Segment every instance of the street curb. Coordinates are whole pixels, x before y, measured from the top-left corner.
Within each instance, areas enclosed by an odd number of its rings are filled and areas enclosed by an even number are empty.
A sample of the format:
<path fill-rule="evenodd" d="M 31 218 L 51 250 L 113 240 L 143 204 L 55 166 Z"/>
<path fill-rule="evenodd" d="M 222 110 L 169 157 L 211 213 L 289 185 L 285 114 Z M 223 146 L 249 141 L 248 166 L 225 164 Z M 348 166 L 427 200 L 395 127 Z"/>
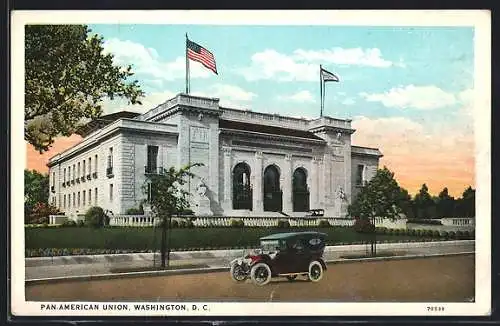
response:
<path fill-rule="evenodd" d="M 229 271 L 230 267 L 210 267 L 206 268 L 193 268 L 187 269 L 165 270 L 156 271 L 134 272 L 105 274 L 74 276 L 25 280 L 25 286 L 34 285 L 47 284 L 61 282 L 82 281 L 105 280 L 127 278 L 148 277 L 174 275 L 181 275 L 208 273 Z M 413 255 L 401 256 L 379 257 L 358 258 L 350 259 L 337 259 L 324 261 L 328 264 L 340 264 L 362 262 L 387 261 L 394 260 L 401 260 L 449 256 L 468 255 L 475 254 L 475 252 L 460 252 L 456 253 L 449 253 L 429 254 Z"/>
<path fill-rule="evenodd" d="M 160 255 L 157 253 L 129 253 L 125 254 L 87 255 L 62 256 L 46 257 L 35 257 L 25 258 L 25 267 L 32 267 L 62 265 L 95 264 L 101 263 L 108 264 L 118 261 L 125 262 L 153 260 L 154 255 Z M 252 249 L 223 249 L 221 250 L 181 251 L 175 251 L 171 252 L 171 260 L 177 260 L 200 258 L 223 258 L 240 256 L 245 252 Z M 446 241 L 416 242 L 386 243 L 381 243 L 377 244 L 377 248 L 381 249 L 394 249 L 423 248 L 443 246 L 464 245 L 474 244 L 476 240 L 448 240 Z M 329 246 L 325 247 L 325 252 L 339 252 L 364 250 L 368 244 L 354 244 L 350 245 L 343 245 Z"/>

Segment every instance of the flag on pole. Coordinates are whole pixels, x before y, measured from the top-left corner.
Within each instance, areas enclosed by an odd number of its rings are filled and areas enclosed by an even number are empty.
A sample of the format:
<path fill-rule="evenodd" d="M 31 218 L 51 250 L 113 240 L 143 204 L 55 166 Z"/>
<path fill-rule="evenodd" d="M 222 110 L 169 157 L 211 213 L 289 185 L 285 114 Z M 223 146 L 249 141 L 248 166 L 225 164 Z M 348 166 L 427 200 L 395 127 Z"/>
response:
<path fill-rule="evenodd" d="M 339 77 L 334 74 L 328 71 L 321 67 L 321 73 L 320 71 L 322 81 L 325 82 L 330 81 L 339 82 Z"/>
<path fill-rule="evenodd" d="M 187 48 L 187 58 L 201 63 L 204 66 L 218 75 L 217 71 L 215 59 L 213 54 L 209 51 L 200 45 L 188 39 L 187 40 L 186 46 Z"/>
<path fill-rule="evenodd" d="M 320 116 L 323 116 L 324 100 L 325 96 L 325 92 L 324 83 L 330 81 L 339 82 L 339 80 L 338 76 L 326 70 L 320 64 Z"/>

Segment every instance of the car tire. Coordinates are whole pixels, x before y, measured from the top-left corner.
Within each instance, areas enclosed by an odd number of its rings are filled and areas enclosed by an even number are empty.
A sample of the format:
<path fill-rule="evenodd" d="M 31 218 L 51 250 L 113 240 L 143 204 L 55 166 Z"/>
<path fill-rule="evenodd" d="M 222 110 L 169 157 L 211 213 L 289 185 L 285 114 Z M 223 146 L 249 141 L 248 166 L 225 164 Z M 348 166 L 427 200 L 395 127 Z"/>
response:
<path fill-rule="evenodd" d="M 250 271 L 252 281 L 256 284 L 260 286 L 266 285 L 266 284 L 270 282 L 272 276 L 270 267 L 267 264 L 263 263 L 256 263 L 251 269 L 251 273 Z"/>
<path fill-rule="evenodd" d="M 288 275 L 285 277 L 289 280 L 287 281 L 293 281 L 297 278 L 297 274 L 293 275 Z"/>
<path fill-rule="evenodd" d="M 309 266 L 309 271 L 308 276 L 310 281 L 315 282 L 317 282 L 321 280 L 323 276 L 323 269 L 322 265 L 319 261 L 315 260 L 317 261 L 312 261 Z"/>
<path fill-rule="evenodd" d="M 244 268 L 240 265 L 236 264 L 232 264 L 230 270 L 231 278 L 235 281 L 237 282 L 241 282 L 245 281 L 248 277 L 248 276 L 243 269 Z"/>

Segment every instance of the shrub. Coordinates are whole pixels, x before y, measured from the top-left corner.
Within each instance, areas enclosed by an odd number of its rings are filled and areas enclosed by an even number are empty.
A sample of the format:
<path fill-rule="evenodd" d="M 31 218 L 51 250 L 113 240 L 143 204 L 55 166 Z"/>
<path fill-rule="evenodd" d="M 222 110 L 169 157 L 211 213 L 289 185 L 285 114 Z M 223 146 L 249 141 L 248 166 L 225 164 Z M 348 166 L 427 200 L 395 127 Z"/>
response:
<path fill-rule="evenodd" d="M 183 227 L 180 224 L 177 220 L 172 220 L 171 223 L 170 227 L 172 228 Z M 182 220 L 181 222 L 183 222 Z"/>
<path fill-rule="evenodd" d="M 290 224 L 288 220 L 279 220 L 278 223 L 277 227 L 280 228 L 289 228 L 290 226 Z"/>
<path fill-rule="evenodd" d="M 440 237 L 447 239 L 449 236 L 448 232 L 446 231 L 441 231 L 440 233 Z"/>
<path fill-rule="evenodd" d="M 46 203 L 42 202 L 37 202 L 34 206 L 28 216 L 25 217 L 25 224 L 43 224 L 48 222 L 49 215 L 53 215 L 60 214 L 59 210 L 55 207 Z"/>
<path fill-rule="evenodd" d="M 448 234 L 450 239 L 455 239 L 456 237 L 456 233 L 454 231 L 450 231 Z"/>
<path fill-rule="evenodd" d="M 432 219 L 409 219 L 408 218 L 407 223 L 421 224 L 430 225 L 442 225 L 442 224 L 440 220 Z"/>
<path fill-rule="evenodd" d="M 441 237 L 440 236 L 440 231 L 436 230 L 434 231 L 433 232 L 433 236 L 437 238 Z"/>
<path fill-rule="evenodd" d="M 237 228 L 242 227 L 244 226 L 244 222 L 242 220 L 238 219 L 231 219 L 230 224 L 231 227 Z"/>
<path fill-rule="evenodd" d="M 194 228 L 195 225 L 194 224 L 192 220 L 188 220 L 186 223 L 186 227 L 189 228 Z"/>
<path fill-rule="evenodd" d="M 457 231 L 456 234 L 456 238 L 459 239 L 463 239 L 464 237 L 464 232 L 462 231 Z"/>
<path fill-rule="evenodd" d="M 322 228 L 326 227 L 330 227 L 331 226 L 329 222 L 326 220 L 320 220 L 318 224 L 318 227 Z"/>
<path fill-rule="evenodd" d="M 353 226 L 354 230 L 359 233 L 373 233 L 375 230 L 375 226 L 367 219 L 356 219 L 356 220 Z"/>
<path fill-rule="evenodd" d="M 125 215 L 143 215 L 144 213 L 144 211 L 142 205 L 140 205 L 139 208 L 135 208 L 135 207 L 127 209 L 125 212 Z"/>
<path fill-rule="evenodd" d="M 67 227 L 76 227 L 78 223 L 73 220 L 69 219 L 65 221 L 62 224 L 62 226 Z"/>
<path fill-rule="evenodd" d="M 85 224 L 88 226 L 98 228 L 103 227 L 106 223 L 106 216 L 102 208 L 97 206 L 89 208 L 85 214 Z"/>

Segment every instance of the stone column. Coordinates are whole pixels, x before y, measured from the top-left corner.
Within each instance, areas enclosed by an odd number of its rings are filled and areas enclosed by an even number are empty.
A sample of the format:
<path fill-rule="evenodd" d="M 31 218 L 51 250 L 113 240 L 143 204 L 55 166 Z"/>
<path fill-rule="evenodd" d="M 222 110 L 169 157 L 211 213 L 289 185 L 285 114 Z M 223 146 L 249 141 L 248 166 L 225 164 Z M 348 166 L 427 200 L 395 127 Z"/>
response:
<path fill-rule="evenodd" d="M 323 159 L 319 159 L 318 166 L 318 189 L 319 187 L 318 196 L 318 208 L 326 209 L 325 208 L 325 201 L 326 191 L 325 187 L 326 183 L 325 177 L 325 160 Z"/>
<path fill-rule="evenodd" d="M 231 148 L 225 147 L 224 149 L 223 147 L 224 155 L 224 210 L 228 211 L 232 210 L 232 194 L 231 196 L 232 191 L 231 182 L 232 176 L 231 169 L 232 161 L 231 152 Z"/>
<path fill-rule="evenodd" d="M 262 166 L 263 156 L 262 152 L 256 152 L 255 155 L 254 164 L 252 176 L 253 181 L 252 186 L 253 208 L 253 212 L 258 213 L 263 213 L 263 191 L 262 184 L 263 180 L 262 171 Z"/>
<path fill-rule="evenodd" d="M 313 157 L 311 163 L 311 178 L 310 183 L 311 185 L 310 190 L 311 188 L 310 195 L 310 208 L 313 209 L 317 209 L 318 207 L 318 201 L 319 197 L 318 188 L 318 159 L 317 157 Z"/>
<path fill-rule="evenodd" d="M 292 184 L 292 173 L 293 175 L 292 166 L 292 155 L 286 153 L 284 163 L 282 171 L 283 177 L 283 187 L 282 185 L 283 193 L 283 212 L 288 213 L 293 212 Z"/>

